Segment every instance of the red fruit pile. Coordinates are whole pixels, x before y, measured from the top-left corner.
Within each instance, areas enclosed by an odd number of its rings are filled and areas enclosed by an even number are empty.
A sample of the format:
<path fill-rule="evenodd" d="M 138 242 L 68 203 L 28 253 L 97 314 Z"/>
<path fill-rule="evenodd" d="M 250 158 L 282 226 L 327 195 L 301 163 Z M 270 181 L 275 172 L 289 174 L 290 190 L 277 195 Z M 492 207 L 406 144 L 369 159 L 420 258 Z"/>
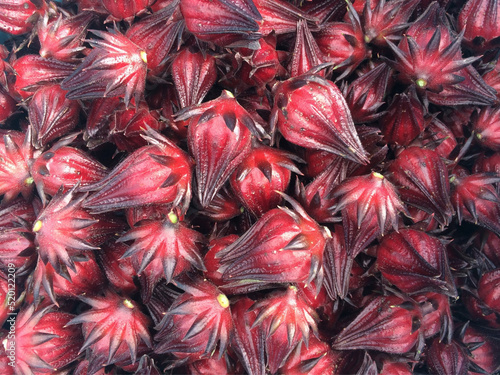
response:
<path fill-rule="evenodd" d="M 138 374 L 257 375 L 428 374 L 451 375 L 500 374 L 500 0 L 146 0 L 0 0 L 0 167 L 0 374 Z"/>

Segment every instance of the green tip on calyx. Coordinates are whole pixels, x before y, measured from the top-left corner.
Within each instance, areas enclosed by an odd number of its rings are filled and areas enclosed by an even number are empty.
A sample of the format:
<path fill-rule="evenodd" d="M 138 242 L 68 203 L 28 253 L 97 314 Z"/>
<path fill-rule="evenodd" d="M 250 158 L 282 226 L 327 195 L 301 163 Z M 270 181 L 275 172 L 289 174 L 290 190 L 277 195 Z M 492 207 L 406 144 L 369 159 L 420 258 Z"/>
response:
<path fill-rule="evenodd" d="M 143 62 L 147 64 L 147 53 L 144 51 L 140 51 L 140 57 Z"/>
<path fill-rule="evenodd" d="M 224 308 L 228 308 L 230 304 L 228 299 L 225 294 L 222 294 L 222 293 L 217 296 L 217 301 L 219 302 L 220 306 Z"/>
<path fill-rule="evenodd" d="M 372 172 L 372 175 L 377 178 L 382 179 L 384 179 L 384 176 L 381 174 L 377 172 Z"/>
<path fill-rule="evenodd" d="M 419 78 L 421 79 L 417 79 L 416 82 L 417 86 L 421 88 L 425 88 L 427 85 L 427 81 L 425 79 Z"/>
<path fill-rule="evenodd" d="M 179 220 L 178 216 L 172 211 L 168 214 L 168 217 L 171 223 L 173 224 L 177 224 Z"/>
<path fill-rule="evenodd" d="M 128 308 L 131 309 L 133 309 L 135 307 L 130 300 L 126 299 L 123 301 L 123 305 Z"/>
<path fill-rule="evenodd" d="M 481 140 L 482 139 L 482 135 L 479 133 L 477 133 L 476 136 L 478 140 Z"/>
<path fill-rule="evenodd" d="M 39 220 L 35 222 L 33 226 L 33 232 L 37 232 L 41 230 L 43 224 L 41 220 Z"/>
<path fill-rule="evenodd" d="M 27 178 L 26 178 L 24 182 L 25 182 L 25 185 L 30 185 L 34 183 L 34 181 L 33 177 L 29 177 Z"/>

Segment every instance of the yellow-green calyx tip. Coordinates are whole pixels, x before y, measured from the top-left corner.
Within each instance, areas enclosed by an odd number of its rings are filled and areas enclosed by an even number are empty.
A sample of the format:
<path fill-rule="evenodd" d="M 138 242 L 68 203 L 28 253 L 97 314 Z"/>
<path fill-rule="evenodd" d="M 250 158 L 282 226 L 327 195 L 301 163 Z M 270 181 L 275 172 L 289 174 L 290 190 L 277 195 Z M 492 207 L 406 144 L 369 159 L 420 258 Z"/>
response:
<path fill-rule="evenodd" d="M 37 232 L 41 230 L 43 224 L 41 220 L 39 220 L 35 222 L 33 226 L 33 232 Z"/>
<path fill-rule="evenodd" d="M 172 211 L 168 214 L 168 217 L 171 223 L 173 224 L 177 224 L 179 220 L 178 216 Z"/>
<path fill-rule="evenodd" d="M 423 88 L 427 86 L 427 81 L 424 79 L 421 78 L 416 80 L 416 83 L 418 87 Z"/>
<path fill-rule="evenodd" d="M 290 284 L 289 289 L 295 292 L 298 291 L 297 287 L 293 285 L 291 285 Z"/>
<path fill-rule="evenodd" d="M 130 300 L 126 299 L 123 301 L 123 305 L 130 309 L 133 309 L 134 307 L 133 303 Z"/>
<path fill-rule="evenodd" d="M 227 90 L 225 90 L 227 95 L 229 98 L 233 98 L 235 97 L 233 93 Z"/>
<path fill-rule="evenodd" d="M 481 140 L 482 139 L 482 135 L 479 133 L 476 134 L 477 139 Z"/>
<path fill-rule="evenodd" d="M 147 53 L 144 51 L 140 51 L 140 55 L 141 59 L 144 63 L 147 63 Z"/>
<path fill-rule="evenodd" d="M 230 304 L 228 299 L 225 294 L 222 294 L 222 293 L 217 296 L 217 301 L 219 302 L 220 306 L 224 308 L 228 308 Z"/>
<path fill-rule="evenodd" d="M 25 179 L 25 185 L 30 185 L 34 183 L 34 181 L 33 177 L 29 177 Z"/>
<path fill-rule="evenodd" d="M 384 179 L 384 176 L 381 174 L 377 172 L 373 172 L 372 175 L 377 178 Z"/>

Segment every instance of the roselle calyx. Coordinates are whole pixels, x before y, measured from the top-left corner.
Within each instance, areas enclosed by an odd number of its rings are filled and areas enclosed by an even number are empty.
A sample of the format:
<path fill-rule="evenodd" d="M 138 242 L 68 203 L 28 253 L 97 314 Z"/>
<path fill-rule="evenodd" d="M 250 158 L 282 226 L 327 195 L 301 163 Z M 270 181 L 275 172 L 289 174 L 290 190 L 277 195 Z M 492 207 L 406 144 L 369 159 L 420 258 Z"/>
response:
<path fill-rule="evenodd" d="M 164 75 L 169 58 L 169 54 L 179 42 L 185 27 L 184 22 L 179 15 L 179 1 L 172 1 L 169 5 L 143 18 L 138 22 L 134 22 L 125 35 L 129 38 L 131 42 L 143 47 L 147 57 L 148 78 L 155 79 Z"/>
<path fill-rule="evenodd" d="M 109 126 L 113 120 L 113 116 L 116 110 L 121 109 L 122 105 L 119 97 L 112 97 L 108 98 L 93 99 L 87 110 L 87 118 L 85 130 L 83 136 L 84 140 L 87 142 L 87 146 L 91 149 L 105 142 L 107 138 Z"/>
<path fill-rule="evenodd" d="M 36 21 L 39 17 L 44 15 L 48 7 L 46 1 L 29 1 L 25 2 L 21 1 L 3 1 L 0 5 L 0 29 L 2 32 L 14 35 L 21 35 L 30 32 L 33 28 Z"/>
<path fill-rule="evenodd" d="M 346 245 L 354 257 L 372 241 L 375 237 L 382 236 L 392 230 L 398 231 L 399 225 L 399 214 L 404 213 L 410 216 L 403 204 L 394 185 L 378 172 L 373 172 L 369 175 L 353 177 L 342 182 L 332 193 L 332 197 L 338 199 L 335 210 L 342 212 Z"/>
<path fill-rule="evenodd" d="M 292 160 L 298 161 L 294 155 L 285 152 L 281 152 L 269 147 L 259 147 L 253 149 L 240 164 L 230 179 L 231 188 L 235 192 L 236 196 L 246 209 L 250 211 L 255 217 L 261 217 L 264 213 L 277 206 L 282 201 L 282 196 L 275 191 L 285 192 L 291 180 L 291 172 L 301 174 L 300 170 L 297 168 Z"/>
<path fill-rule="evenodd" d="M 217 80 L 216 59 L 211 55 L 201 51 L 192 51 L 187 47 L 178 53 L 172 62 L 171 71 L 172 69 L 172 78 L 174 82 L 176 94 L 181 108 L 188 107 L 192 105 L 199 105 Z"/>
<path fill-rule="evenodd" d="M 61 88 L 59 84 L 53 85 L 46 85 L 36 90 L 32 97 L 28 108 L 29 118 L 33 131 L 33 145 L 38 149 L 43 148 L 52 141 L 66 135 L 73 130 L 74 130 L 78 123 L 78 117 L 80 110 L 80 106 L 77 101 L 66 98 L 67 92 Z"/>
<path fill-rule="evenodd" d="M 20 57 L 12 62 L 12 67 L 16 73 L 16 80 L 14 86 L 14 90 L 13 94 L 20 98 L 25 99 L 32 95 L 34 91 L 41 86 L 47 84 L 60 83 L 74 71 L 76 67 L 73 63 L 62 62 L 52 58 L 44 58 L 40 56 L 32 54 L 28 54 Z"/>
<path fill-rule="evenodd" d="M 304 20 L 300 20 L 297 24 L 297 35 L 291 61 L 288 68 L 291 77 L 299 76 L 305 74 L 318 66 L 324 62 L 321 52 L 307 24 Z M 323 71 L 319 74 L 323 75 Z"/>
<path fill-rule="evenodd" d="M 94 295 L 101 291 L 106 285 L 107 281 L 95 259 L 94 254 L 88 254 L 84 261 L 74 263 L 74 271 L 70 268 L 67 269 L 67 274 L 62 275 L 56 272 L 53 266 L 49 263 L 45 264 L 41 258 L 38 258 L 32 277 L 33 296 L 35 305 L 42 302 L 45 295 L 47 295 L 51 302 L 59 306 L 62 299 L 76 299 L 81 295 Z"/>
<path fill-rule="evenodd" d="M 483 52 L 499 45 L 500 29 L 500 10 L 498 1 L 492 1 L 468 0 L 458 15 L 458 25 L 460 30 L 464 30 L 464 43 L 470 48 L 479 52 Z"/>
<path fill-rule="evenodd" d="M 120 259 L 131 257 L 133 265 L 137 274 L 147 278 L 148 292 L 150 296 L 154 287 L 163 277 L 170 283 L 174 277 L 188 270 L 193 266 L 201 271 L 206 270 L 200 254 L 199 245 L 204 240 L 200 233 L 188 227 L 188 225 L 180 221 L 176 213 L 172 210 L 162 221 L 148 220 L 143 220 L 118 240 L 122 242 L 134 241 Z"/>
<path fill-rule="evenodd" d="M 22 220 L 13 223 L 11 227 L 1 226 L 0 229 L 0 268 L 6 272 L 9 267 L 15 267 L 15 274 L 20 277 L 27 273 L 31 272 L 36 255 L 33 237 L 29 223 L 22 222 Z"/>
<path fill-rule="evenodd" d="M 266 36 L 272 33 L 278 35 L 287 34 L 295 32 L 298 24 L 305 21 L 308 26 L 313 29 L 317 28 L 318 19 L 311 15 L 304 12 L 289 2 L 282 0 L 255 0 L 254 3 L 262 18 L 262 19 L 259 23 L 259 32 Z"/>
<path fill-rule="evenodd" d="M 146 12 L 148 7 L 154 3 L 154 0 L 135 0 L 131 1 L 117 0 L 101 0 L 103 6 L 110 14 L 107 20 L 110 21 L 117 21 L 124 20 L 130 23 L 133 19 L 135 15 L 136 16 Z"/>
<path fill-rule="evenodd" d="M 170 204 L 181 207 L 181 211 L 185 211 L 190 203 L 191 195 L 191 161 L 188 155 L 169 140 L 151 130 L 146 138 L 151 144 L 140 148 L 131 154 L 118 165 L 102 180 L 85 188 L 85 190 L 96 191 L 84 201 L 84 206 L 94 212 L 106 212 L 126 208 L 130 208 L 148 204 Z M 135 183 L 141 179 L 143 183 L 139 186 Z"/>
<path fill-rule="evenodd" d="M 471 363 L 471 369 L 477 373 L 485 372 L 490 373 L 496 373 L 500 368 L 500 360 L 496 354 L 500 348 L 500 345 L 496 339 L 491 336 L 491 332 L 466 324 L 462 329 L 460 333 L 461 340 L 467 347 L 470 352 L 469 358 Z"/>
<path fill-rule="evenodd" d="M 281 83 L 275 88 L 275 101 L 271 116 L 271 125 L 276 129 L 290 142 L 303 147 L 322 150 L 339 155 L 357 163 L 364 164 L 368 163 L 368 156 L 360 141 L 352 120 L 348 106 L 339 89 L 332 83 L 317 75 L 304 75 L 299 77 L 295 77 Z"/>
<path fill-rule="evenodd" d="M 500 177 L 494 174 L 474 174 L 469 176 L 463 176 L 453 175 L 451 179 L 453 189 L 451 198 L 453 204 L 456 208 L 458 219 L 460 223 L 464 220 L 480 225 L 492 231 L 500 236 L 500 227 L 499 223 L 500 213 L 500 199 L 493 185 L 491 184 L 500 182 Z"/>
<path fill-rule="evenodd" d="M 61 61 L 70 62 L 77 61 L 77 56 L 85 50 L 83 43 L 89 25 L 96 16 L 91 12 L 83 12 L 73 16 L 67 16 L 62 13 L 55 19 L 51 20 L 47 13 L 39 21 L 37 27 L 38 38 L 41 46 L 39 53 L 44 58 L 54 58 Z"/>
<path fill-rule="evenodd" d="M 53 305 L 35 309 L 34 304 L 29 304 L 21 309 L 16 318 L 16 332 L 14 341 L 6 334 L 0 334 L 0 338 L 4 344 L 0 349 L 3 358 L 7 357 L 5 350 L 14 344 L 16 368 L 26 373 L 54 373 L 75 361 L 79 357 L 78 351 L 83 339 L 81 332 L 77 327 L 67 327 L 74 315 L 55 309 Z M 7 374 L 15 374 L 11 367 L 6 367 L 3 372 Z"/>
<path fill-rule="evenodd" d="M 258 47 L 254 42 L 260 38 L 258 21 L 259 23 L 262 19 L 252 0 L 245 0 L 234 3 L 224 0 L 209 1 L 207 0 L 180 0 L 180 9 L 188 30 L 198 38 L 205 41 L 211 42 L 217 45 L 227 47 Z"/>
<path fill-rule="evenodd" d="M 469 373 L 469 359 L 466 354 L 465 348 L 460 346 L 457 342 L 453 341 L 450 343 L 444 343 L 437 339 L 434 339 L 427 351 L 427 357 L 426 361 L 432 372 L 437 374 L 450 375 L 454 374 L 459 375 L 465 375 Z"/>
<path fill-rule="evenodd" d="M 132 152 L 148 143 L 145 138 L 147 128 L 159 132 L 165 128 L 165 122 L 159 120 L 159 112 L 149 108 L 145 101 L 142 101 L 134 107 L 128 108 L 123 104 L 116 108 L 112 116 L 109 125 L 109 130 L 106 139 L 115 144 L 120 151 L 127 151 Z"/>
<path fill-rule="evenodd" d="M 496 269 L 491 271 L 486 272 L 482 275 L 478 285 L 478 294 L 480 298 L 489 308 L 493 309 L 496 313 L 500 314 L 500 293 L 498 289 L 498 285 L 500 278 L 500 270 Z"/>
<path fill-rule="evenodd" d="M 337 199 L 333 196 L 333 192 L 340 183 L 346 178 L 349 162 L 345 159 L 337 155 L 329 154 L 331 157 L 331 162 L 327 164 L 319 174 L 305 187 L 300 183 L 296 184 L 295 193 L 301 204 L 311 217 L 320 223 L 334 222 L 340 220 L 335 215 Z M 311 160 L 308 164 L 312 164 Z"/>
<path fill-rule="evenodd" d="M 26 199 L 30 199 L 34 186 L 34 181 L 29 172 L 29 160 L 34 156 L 34 150 L 31 144 L 31 140 L 32 134 L 30 127 L 25 134 L 14 131 L 0 131 L 2 138 L 0 142 L 0 155 L 2 159 L 0 166 L 0 194 L 4 195 L 3 201 L 8 202 L 14 199 L 20 194 Z"/>
<path fill-rule="evenodd" d="M 227 347 L 233 328 L 233 324 L 229 300 L 217 287 L 208 281 L 200 278 L 192 279 L 187 277 L 186 281 L 177 281 L 176 285 L 183 289 L 184 293 L 177 297 L 170 308 L 156 328 L 158 332 L 155 336 L 155 341 L 158 343 L 155 348 L 155 353 L 172 353 L 183 362 L 192 362 L 201 358 L 209 358 L 213 356 L 216 348 L 218 351 L 218 358 L 222 357 Z"/>
<path fill-rule="evenodd" d="M 126 244 L 112 240 L 100 246 L 101 250 L 96 253 L 96 258 L 104 273 L 109 283 L 115 290 L 124 295 L 130 295 L 138 290 L 138 286 L 135 281 L 136 273 L 130 258 L 121 259 L 129 247 Z"/>
<path fill-rule="evenodd" d="M 251 327 L 256 329 L 264 334 L 266 338 L 266 350 L 268 361 L 268 365 L 271 373 L 276 373 L 279 368 L 283 365 L 294 349 L 300 343 L 304 343 L 307 347 L 311 331 L 316 337 L 318 336 L 317 325 L 318 317 L 314 310 L 303 300 L 298 292 L 297 286 L 291 285 L 284 291 L 277 291 L 262 300 L 255 303 L 249 310 L 257 312 L 257 316 Z"/>
<path fill-rule="evenodd" d="M 477 72 L 470 64 L 477 60 L 477 56 L 463 59 L 460 47 L 463 33 L 454 38 L 449 30 L 444 11 L 437 2 L 433 2 L 427 9 L 410 27 L 406 32 L 406 35 L 397 46 L 388 40 L 386 41 L 396 57 L 396 62 L 391 64 L 401 74 L 397 77 L 406 84 L 415 84 L 419 91 L 425 91 L 430 102 L 440 105 L 465 105 L 469 104 L 484 105 L 492 104 L 495 100 L 494 95 L 490 87 L 486 85 Z"/>
<path fill-rule="evenodd" d="M 351 2 L 347 2 L 347 22 L 334 22 L 322 24 L 320 30 L 316 35 L 316 41 L 325 61 L 330 62 L 334 64 L 334 72 L 342 72 L 336 79 L 339 80 L 348 76 L 367 58 L 371 57 L 371 53 L 365 41 L 365 38 L 360 19 L 357 13 L 353 8 Z"/>
<path fill-rule="evenodd" d="M 442 293 L 429 292 L 412 296 L 421 306 L 423 316 L 421 329 L 425 338 L 427 339 L 439 334 L 439 340 L 446 342 L 451 342 L 454 328 L 452 315 L 450 305 L 450 297 Z"/>
<path fill-rule="evenodd" d="M 384 115 L 385 112 L 378 111 L 384 103 L 384 98 L 388 87 L 388 83 L 391 72 L 391 68 L 386 64 L 382 63 L 355 80 L 345 89 L 344 94 L 347 103 L 350 109 L 354 123 L 365 123 L 374 121 Z"/>
<path fill-rule="evenodd" d="M 323 265 L 325 278 L 324 285 L 329 297 L 333 300 L 344 299 L 347 297 L 349 290 L 349 285 L 354 259 L 352 252 L 345 246 L 344 231 L 341 225 L 336 225 L 330 239 L 329 237 L 326 242 L 324 254 L 324 263 Z"/>
<path fill-rule="evenodd" d="M 500 122 L 500 107 L 496 106 L 490 106 L 482 109 L 476 114 L 473 115 L 473 128 L 477 142 L 482 146 L 493 151 L 500 151 L 500 138 L 498 137 Z"/>
<path fill-rule="evenodd" d="M 30 167 L 31 173 L 40 195 L 47 194 L 51 196 L 55 195 L 62 185 L 65 191 L 73 187 L 78 183 L 81 188 L 97 182 L 107 175 L 108 171 L 102 164 L 93 159 L 87 154 L 81 150 L 76 148 L 62 145 L 55 145 L 53 148 L 43 153 L 33 161 Z"/>
<path fill-rule="evenodd" d="M 82 204 L 86 197 L 86 194 L 80 194 L 76 193 L 77 185 L 64 193 L 62 187 L 47 205 L 40 213 L 34 223 L 32 229 L 35 234 L 35 243 L 37 247 L 37 251 L 41 259 L 45 264 L 49 263 L 59 275 L 68 275 L 68 268 L 76 272 L 76 270 L 74 262 L 88 251 L 93 251 L 99 248 L 87 241 L 94 233 L 91 231 L 95 230 L 99 221 L 82 208 Z"/>
<path fill-rule="evenodd" d="M 4 123 L 16 110 L 17 109 L 16 104 L 16 100 L 10 95 L 6 92 L 4 88 L 0 87 L 0 124 L 4 124 Z M 0 82 L 1 80 L 1 75 L 0 77 Z"/>
<path fill-rule="evenodd" d="M 242 214 L 244 210 L 244 208 L 240 203 L 230 188 L 227 185 L 218 192 L 210 203 L 201 213 L 203 215 L 217 222 L 224 222 Z"/>
<path fill-rule="evenodd" d="M 409 147 L 398 155 L 396 159 L 389 166 L 389 179 L 399 190 L 400 196 L 403 202 L 429 213 L 435 219 L 443 226 L 448 225 L 454 212 L 450 196 L 450 184 L 446 165 L 435 151 L 425 148 Z"/>
<path fill-rule="evenodd" d="M 382 375 L 409 375 L 413 374 L 413 371 L 411 371 L 410 366 L 406 363 L 405 362 L 391 361 L 391 359 L 387 359 L 386 361 L 383 361 L 382 367 L 379 374 Z"/>
<path fill-rule="evenodd" d="M 343 18 L 346 12 L 347 8 L 347 3 L 338 1 L 332 2 L 328 0 L 325 0 L 312 3 L 310 2 L 301 4 L 301 9 L 305 11 L 308 14 L 318 19 L 320 25 L 333 20 L 339 20 Z M 358 0 L 352 5 L 356 8 L 361 2 Z"/>
<path fill-rule="evenodd" d="M 147 70 L 147 53 L 141 48 L 120 32 L 112 30 L 108 32 L 93 30 L 92 33 L 102 39 L 92 39 L 88 41 L 93 48 L 92 50 L 73 73 L 63 80 L 61 87 L 69 92 L 65 96 L 69 99 L 85 99 L 109 97 L 121 97 L 127 107 L 133 98 L 137 104 L 142 97 L 145 86 Z"/>
<path fill-rule="evenodd" d="M 292 201 L 288 198 L 294 208 L 293 210 L 284 207 L 271 210 L 265 214 L 245 233 L 237 240 L 227 247 L 218 252 L 215 257 L 219 259 L 220 265 L 219 270 L 222 274 L 222 280 L 226 287 L 256 288 L 254 289 L 266 288 L 268 283 L 309 282 L 322 277 L 322 269 L 321 265 L 325 243 L 325 236 L 329 235 L 315 223 L 296 202 Z"/>
<path fill-rule="evenodd" d="M 245 369 L 249 374 L 262 375 L 266 373 L 265 352 L 265 344 L 266 334 L 264 330 L 256 329 L 252 329 L 254 323 L 257 317 L 258 311 L 250 309 L 254 305 L 254 301 L 247 297 L 240 299 L 231 306 L 232 315 L 234 324 L 234 333 L 232 337 L 232 341 L 237 355 Z"/>
<path fill-rule="evenodd" d="M 443 293 L 451 297 L 457 297 L 457 291 L 453 281 L 448 262 L 446 248 L 437 238 L 433 238 L 423 232 L 410 229 L 402 229 L 397 233 L 393 233 L 385 237 L 380 244 L 377 251 L 377 266 L 384 277 L 401 290 L 410 294 L 425 292 L 431 292 Z"/>
<path fill-rule="evenodd" d="M 188 110 L 176 118 L 181 121 L 189 119 L 188 136 L 188 145 L 196 163 L 196 195 L 202 207 L 207 207 L 238 165 L 250 151 L 251 141 L 251 133 L 249 128 L 254 128 L 254 121 L 245 109 L 239 104 L 231 93 L 225 90 L 219 98 Z"/>
<path fill-rule="evenodd" d="M 429 120 L 426 128 L 421 136 L 423 145 L 426 147 L 432 147 L 443 159 L 450 159 L 452 156 L 452 152 L 456 150 L 458 143 L 456 138 L 451 129 L 438 119 L 435 117 Z M 416 142 L 418 142 L 417 138 Z"/>
<path fill-rule="evenodd" d="M 105 365 L 117 363 L 123 365 L 127 365 L 135 363 L 137 356 L 144 354 L 148 347 L 153 346 L 149 329 L 152 324 L 150 318 L 141 311 L 139 306 L 134 300 L 119 295 L 109 290 L 105 290 L 103 295 L 92 297 L 80 296 L 81 300 L 92 308 L 77 316 L 66 324 L 70 326 L 82 324 L 82 329 L 85 340 L 79 352 L 87 351 L 87 358 L 89 358 L 89 372 L 93 373 Z"/>
<path fill-rule="evenodd" d="M 387 113 L 380 119 L 382 133 L 384 134 L 384 139 L 389 143 L 394 143 L 400 145 L 407 146 L 424 131 L 426 124 L 425 117 L 425 109 L 417 96 L 413 85 L 411 89 L 401 94 L 396 94 L 387 109 Z"/>
<path fill-rule="evenodd" d="M 421 345 L 421 333 L 419 329 L 422 316 L 419 307 L 409 301 L 404 301 L 402 298 L 394 296 L 382 296 L 380 297 L 375 297 L 336 338 L 332 345 L 333 349 L 340 350 L 352 350 L 363 349 L 367 350 L 371 349 L 388 353 L 407 353 L 415 347 L 419 348 Z"/>
<path fill-rule="evenodd" d="M 303 343 L 299 343 L 293 353 L 288 358 L 286 362 L 282 368 L 285 373 L 292 375 L 301 375 L 306 374 L 317 375 L 329 373 L 335 374 L 337 370 L 337 363 L 341 352 L 331 350 L 327 343 L 318 339 L 314 336 L 310 336 L 308 346 Z"/>
<path fill-rule="evenodd" d="M 363 24 L 363 28 L 365 36 L 365 42 L 374 44 L 380 46 L 386 46 L 386 40 L 393 42 L 397 42 L 401 37 L 402 32 L 408 27 L 408 21 L 417 5 L 419 1 L 412 0 L 408 1 L 400 0 L 392 1 L 378 0 L 376 1 L 366 1 L 361 17 Z M 359 2 L 357 0 L 355 4 Z"/>
<path fill-rule="evenodd" d="M 280 63 L 284 57 L 282 52 L 276 49 L 277 40 L 276 35 L 272 34 L 258 40 L 259 48 L 256 50 L 245 48 L 239 48 L 238 52 L 241 57 L 240 68 L 236 73 L 236 78 L 239 84 L 239 79 L 243 80 L 249 86 L 256 86 L 258 91 L 263 90 L 267 84 L 271 84 L 275 78 L 285 76 L 285 70 Z"/>

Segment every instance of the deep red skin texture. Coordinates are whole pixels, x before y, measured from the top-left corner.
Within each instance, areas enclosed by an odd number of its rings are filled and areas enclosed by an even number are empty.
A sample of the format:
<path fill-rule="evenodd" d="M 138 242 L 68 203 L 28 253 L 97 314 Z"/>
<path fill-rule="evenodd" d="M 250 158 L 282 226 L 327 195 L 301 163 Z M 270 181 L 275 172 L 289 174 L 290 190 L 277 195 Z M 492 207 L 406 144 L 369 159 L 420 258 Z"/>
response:
<path fill-rule="evenodd" d="M 34 162 L 31 167 L 31 174 L 37 185 L 42 186 L 45 193 L 53 197 L 62 185 L 65 191 L 66 191 L 80 181 L 80 186 L 84 187 L 97 182 L 106 176 L 109 171 L 104 166 L 79 149 L 71 147 L 62 147 L 53 151 L 48 151 L 39 156 Z"/>
<path fill-rule="evenodd" d="M 403 291 L 410 294 L 431 291 L 438 293 L 446 293 L 450 295 L 456 295 L 456 291 L 449 268 L 445 246 L 436 237 L 431 237 L 424 232 L 411 229 L 403 229 L 398 233 L 394 232 L 384 238 L 377 251 L 377 264 L 384 277 Z"/>
<path fill-rule="evenodd" d="M 188 129 L 188 141 L 189 149 L 196 162 L 197 197 L 202 207 L 207 207 L 225 182 L 240 163 L 250 151 L 251 141 L 251 133 L 243 121 L 252 121 L 249 115 L 228 92 L 224 92 L 220 98 L 202 105 L 199 110 L 201 114 L 191 118 Z M 229 126 L 233 127 L 232 131 Z"/>
<path fill-rule="evenodd" d="M 289 169 L 278 164 L 291 163 L 285 154 L 270 148 L 259 148 L 253 150 L 240 164 L 230 179 L 231 186 L 237 197 L 245 207 L 256 217 L 260 217 L 266 212 L 275 207 L 281 202 L 282 198 L 276 191 L 285 192 L 290 182 L 291 177 L 291 173 Z M 270 167 L 271 169 L 271 181 L 265 176 L 263 171 Z M 247 175 L 242 179 L 238 178 L 245 173 Z"/>

